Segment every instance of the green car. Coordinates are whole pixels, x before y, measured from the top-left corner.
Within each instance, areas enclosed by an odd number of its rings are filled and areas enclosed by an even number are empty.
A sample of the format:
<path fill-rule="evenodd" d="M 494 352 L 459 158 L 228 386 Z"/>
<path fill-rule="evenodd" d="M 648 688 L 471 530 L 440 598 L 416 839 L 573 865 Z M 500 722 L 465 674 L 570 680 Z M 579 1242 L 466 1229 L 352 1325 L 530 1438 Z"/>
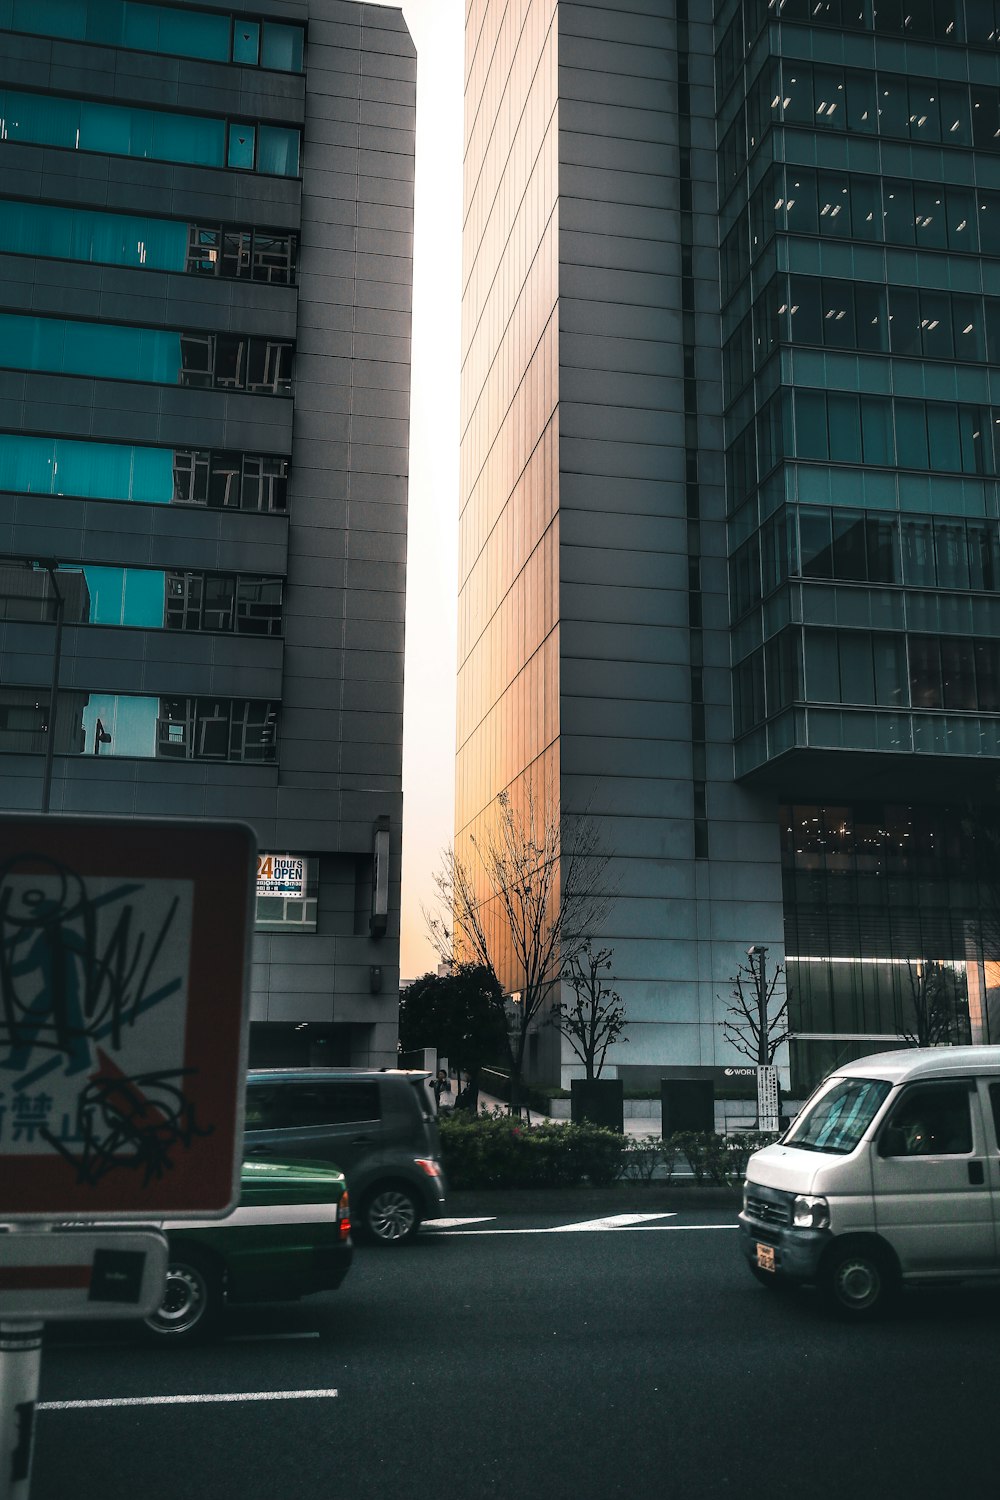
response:
<path fill-rule="evenodd" d="M 224 1304 L 295 1300 L 305 1295 L 339 1287 L 351 1265 L 352 1253 L 350 1210 L 344 1175 L 333 1164 L 272 1160 L 243 1162 L 239 1206 L 223 1220 L 171 1221 L 161 1225 L 168 1237 L 170 1256 L 164 1298 L 159 1308 L 144 1321 L 149 1334 L 178 1342 L 206 1337 L 217 1327 Z"/>

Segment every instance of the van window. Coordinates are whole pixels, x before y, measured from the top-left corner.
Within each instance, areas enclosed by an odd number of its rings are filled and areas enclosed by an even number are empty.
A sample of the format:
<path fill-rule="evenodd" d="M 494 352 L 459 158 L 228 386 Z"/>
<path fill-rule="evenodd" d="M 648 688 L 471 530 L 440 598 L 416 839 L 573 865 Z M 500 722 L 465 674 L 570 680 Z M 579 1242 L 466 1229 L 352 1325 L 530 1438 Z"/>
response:
<path fill-rule="evenodd" d="M 972 1134 L 969 1087 L 965 1084 L 915 1086 L 907 1090 L 892 1113 L 880 1140 L 879 1151 L 882 1156 L 932 1156 L 970 1153 L 972 1149 Z"/>
<path fill-rule="evenodd" d="M 995 1137 L 998 1148 L 1000 1150 L 1000 1083 L 992 1083 L 989 1090 L 991 1100 Z"/>
<path fill-rule="evenodd" d="M 848 1154 L 855 1149 L 890 1091 L 890 1084 L 882 1080 L 836 1077 L 829 1080 L 797 1116 L 782 1143 L 804 1149 L 843 1154 Z"/>
<path fill-rule="evenodd" d="M 375 1082 L 338 1082 L 319 1083 L 295 1082 L 247 1087 L 246 1128 L 252 1130 L 271 1130 L 305 1128 L 376 1120 L 380 1118 L 378 1086 Z"/>

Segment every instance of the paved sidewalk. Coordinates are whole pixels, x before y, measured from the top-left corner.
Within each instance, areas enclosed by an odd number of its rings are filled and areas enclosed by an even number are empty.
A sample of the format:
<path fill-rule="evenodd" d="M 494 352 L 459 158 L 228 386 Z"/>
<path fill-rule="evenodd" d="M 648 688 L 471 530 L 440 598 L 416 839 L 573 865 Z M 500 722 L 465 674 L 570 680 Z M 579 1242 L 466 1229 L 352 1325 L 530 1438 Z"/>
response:
<path fill-rule="evenodd" d="M 659 1138 L 661 1134 L 660 1120 L 655 1116 L 638 1118 L 626 1118 L 624 1122 L 624 1132 L 627 1136 L 637 1138 Z M 479 1114 L 491 1114 L 496 1108 L 507 1113 L 507 1106 L 503 1101 L 480 1091 L 479 1100 Z M 524 1110 L 523 1115 L 529 1124 L 554 1123 L 561 1124 L 570 1123 L 566 1120 L 550 1121 L 550 1117 L 537 1111 Z"/>

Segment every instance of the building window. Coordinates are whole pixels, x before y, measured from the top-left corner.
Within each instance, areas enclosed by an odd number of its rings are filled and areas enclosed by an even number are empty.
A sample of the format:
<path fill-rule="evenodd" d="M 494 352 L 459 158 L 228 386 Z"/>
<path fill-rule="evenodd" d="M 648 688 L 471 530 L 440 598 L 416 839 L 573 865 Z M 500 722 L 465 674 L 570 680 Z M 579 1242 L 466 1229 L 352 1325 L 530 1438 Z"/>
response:
<path fill-rule="evenodd" d="M 133 0 L 0 0 L 0 29 L 43 35 L 144 51 L 289 72 L 302 72 L 304 31 L 300 25 L 249 19 L 245 17 Z"/>
<path fill-rule="evenodd" d="M 301 135 L 299 128 L 227 121 L 217 117 L 168 113 L 136 107 L 76 100 L 52 95 L 0 90 L 0 140 L 12 140 L 89 152 L 214 167 L 234 167 L 242 170 L 293 177 L 298 175 Z"/>
<path fill-rule="evenodd" d="M 258 854 L 256 888 L 255 929 L 259 932 L 289 933 L 316 930 L 319 881 L 319 859 L 314 855 L 263 853 Z"/>
<path fill-rule="evenodd" d="M 232 390 L 283 396 L 291 394 L 293 347 L 292 342 L 239 334 L 189 333 L 0 313 L 0 363 L 10 368 L 207 389 Z"/>
<path fill-rule="evenodd" d="M 275 702 L 210 698 L 158 698 L 62 689 L 59 693 L 56 750 L 61 754 L 135 758 L 206 759 L 233 762 L 271 763 L 276 761 L 279 705 Z M 0 688 L 0 753 L 42 753 L 45 749 L 43 728 L 48 698 L 47 688 Z"/>

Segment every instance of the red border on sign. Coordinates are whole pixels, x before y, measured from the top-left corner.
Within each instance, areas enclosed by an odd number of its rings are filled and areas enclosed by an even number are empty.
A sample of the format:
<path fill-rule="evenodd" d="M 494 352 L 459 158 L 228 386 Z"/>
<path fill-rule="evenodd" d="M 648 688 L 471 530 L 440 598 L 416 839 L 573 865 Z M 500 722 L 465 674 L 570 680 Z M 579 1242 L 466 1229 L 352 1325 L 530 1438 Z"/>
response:
<path fill-rule="evenodd" d="M 196 1135 L 188 1148 L 179 1147 L 165 1173 L 144 1185 L 142 1171 L 115 1168 L 96 1183 L 81 1182 L 71 1163 L 60 1156 L 0 1154 L 0 1220 L 30 1216 L 60 1219 L 157 1218 L 225 1214 L 235 1201 L 242 1142 L 242 1117 L 245 1074 L 247 965 L 256 846 L 252 831 L 246 824 L 163 820 L 0 817 L 0 864 L 15 856 L 54 859 L 85 877 L 180 880 L 193 884 L 192 919 L 184 1066 L 194 1070 L 184 1085 L 199 1125 L 213 1127 L 208 1135 Z M 0 1086 L 9 1096 L 17 1075 L 0 1074 Z"/>

